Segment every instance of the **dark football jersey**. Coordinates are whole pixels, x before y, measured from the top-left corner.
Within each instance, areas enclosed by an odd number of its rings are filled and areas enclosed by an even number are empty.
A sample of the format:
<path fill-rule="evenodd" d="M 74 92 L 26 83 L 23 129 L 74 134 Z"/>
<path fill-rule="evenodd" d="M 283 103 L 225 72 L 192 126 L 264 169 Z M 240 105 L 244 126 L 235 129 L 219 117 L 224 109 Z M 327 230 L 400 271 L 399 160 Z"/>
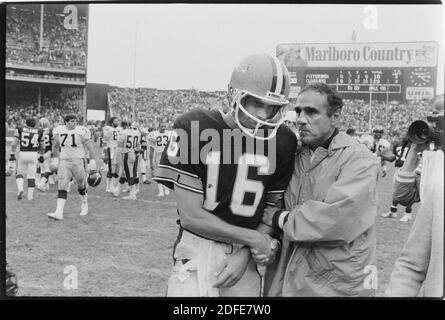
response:
<path fill-rule="evenodd" d="M 275 137 L 269 140 L 263 141 L 249 137 L 239 129 L 231 129 L 219 111 L 195 109 L 178 118 L 175 122 L 173 127 L 174 131 L 167 147 L 162 154 L 160 164 L 154 179 L 172 189 L 174 185 L 203 195 L 204 199 L 203 208 L 230 224 L 252 229 L 256 228 L 261 221 L 264 208 L 266 204 L 274 205 L 283 195 L 292 174 L 293 170 L 297 141 L 294 133 L 284 125 L 280 126 Z"/>
<path fill-rule="evenodd" d="M 395 163 L 395 167 L 402 167 L 403 165 L 411 145 L 412 144 L 408 141 L 401 141 L 403 142 L 396 143 L 393 147 L 393 152 L 396 157 Z"/>
<path fill-rule="evenodd" d="M 52 129 L 48 128 L 44 128 L 46 129 L 43 129 L 43 134 L 42 139 L 43 137 L 43 142 L 45 149 L 45 153 L 52 150 L 52 140 L 53 138 Z"/>
<path fill-rule="evenodd" d="M 33 151 L 37 152 L 40 148 L 40 143 L 42 140 L 42 135 L 43 133 L 41 129 L 37 128 L 32 128 L 25 126 L 16 128 L 15 132 L 15 136 L 19 141 L 20 147 L 20 151 Z"/>

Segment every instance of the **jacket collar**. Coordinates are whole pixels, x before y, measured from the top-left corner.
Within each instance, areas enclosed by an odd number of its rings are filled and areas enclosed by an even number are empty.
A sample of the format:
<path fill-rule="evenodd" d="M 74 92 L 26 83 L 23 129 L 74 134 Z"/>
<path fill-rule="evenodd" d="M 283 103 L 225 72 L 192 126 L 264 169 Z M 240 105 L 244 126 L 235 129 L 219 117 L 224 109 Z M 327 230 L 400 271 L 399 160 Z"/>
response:
<path fill-rule="evenodd" d="M 329 153 L 334 150 L 335 150 L 351 146 L 352 145 L 358 143 L 357 141 L 350 136 L 345 133 L 346 132 L 341 132 L 336 128 L 334 132 L 330 138 L 322 145 L 318 147 L 317 148 L 316 150 L 320 148 L 320 147 L 323 148 L 319 150 L 323 150 Z M 310 152 L 310 148 L 306 145 L 302 145 L 302 151 Z"/>

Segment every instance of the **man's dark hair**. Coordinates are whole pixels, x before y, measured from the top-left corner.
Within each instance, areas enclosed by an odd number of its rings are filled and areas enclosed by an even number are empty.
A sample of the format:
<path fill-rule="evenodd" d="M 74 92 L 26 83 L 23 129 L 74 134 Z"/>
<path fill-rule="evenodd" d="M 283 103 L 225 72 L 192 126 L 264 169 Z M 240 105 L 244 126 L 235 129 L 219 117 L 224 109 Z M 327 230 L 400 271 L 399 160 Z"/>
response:
<path fill-rule="evenodd" d="M 330 118 L 337 110 L 341 110 L 343 105 L 343 101 L 341 96 L 336 90 L 329 86 L 323 83 L 317 82 L 316 83 L 308 84 L 300 91 L 298 95 L 300 95 L 304 92 L 309 91 L 314 91 L 326 96 L 328 104 L 327 114 Z"/>
<path fill-rule="evenodd" d="M 25 122 L 26 126 L 33 128 L 34 128 L 36 124 L 36 120 L 34 118 L 30 117 L 31 118 L 27 118 Z"/>
<path fill-rule="evenodd" d="M 113 125 L 113 121 L 118 118 L 114 116 L 110 118 L 109 121 L 109 125 L 112 126 Z"/>
<path fill-rule="evenodd" d="M 64 123 L 66 123 L 74 119 L 77 119 L 77 116 L 73 114 L 69 114 L 65 116 L 64 119 Z"/>
<path fill-rule="evenodd" d="M 350 128 L 346 130 L 346 134 L 350 135 L 351 136 L 356 134 L 356 130 L 354 128 Z"/>

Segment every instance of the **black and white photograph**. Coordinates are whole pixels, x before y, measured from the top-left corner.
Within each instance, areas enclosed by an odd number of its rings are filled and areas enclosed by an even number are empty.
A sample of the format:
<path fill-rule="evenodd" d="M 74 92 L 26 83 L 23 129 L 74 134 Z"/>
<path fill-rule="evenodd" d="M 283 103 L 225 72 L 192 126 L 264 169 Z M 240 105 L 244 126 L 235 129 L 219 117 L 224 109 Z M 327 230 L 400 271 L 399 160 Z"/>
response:
<path fill-rule="evenodd" d="M 402 297 L 441 300 L 444 296 L 444 85 L 445 71 L 444 6 L 438 2 L 430 4 L 302 4 L 63 2 L 3 2 L 5 71 L 3 110 L 5 116 L 4 225 L 1 236 L 4 251 L 5 281 L 3 299 L 54 298 L 217 298 L 249 298 L 249 303 L 208 308 L 178 303 L 170 312 L 170 316 L 223 314 L 234 316 L 276 313 L 265 298 L 397 299 Z"/>

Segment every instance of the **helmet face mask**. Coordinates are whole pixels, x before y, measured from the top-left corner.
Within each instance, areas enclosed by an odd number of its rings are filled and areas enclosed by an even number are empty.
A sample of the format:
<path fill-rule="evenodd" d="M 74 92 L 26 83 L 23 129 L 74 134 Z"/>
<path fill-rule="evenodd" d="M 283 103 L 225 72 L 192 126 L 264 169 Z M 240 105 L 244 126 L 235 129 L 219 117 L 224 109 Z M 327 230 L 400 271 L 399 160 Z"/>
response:
<path fill-rule="evenodd" d="M 290 81 L 289 74 L 286 68 L 277 58 L 267 54 L 256 54 L 243 59 L 234 69 L 228 88 L 228 96 L 229 102 L 234 112 L 234 119 L 236 123 L 243 132 L 252 137 L 262 140 L 267 140 L 274 137 L 278 128 L 284 120 L 281 111 L 289 102 L 288 97 L 290 89 Z M 248 112 L 245 103 L 247 97 L 252 97 L 264 105 L 265 108 L 276 108 L 277 110 L 270 113 L 269 119 L 260 119 L 255 115 Z M 265 137 L 257 135 L 259 130 L 263 125 L 274 130 Z M 243 114 L 242 118 L 249 119 L 248 122 L 254 122 L 253 128 L 248 128 L 240 122 L 240 110 Z"/>
<path fill-rule="evenodd" d="M 262 107 L 267 108 L 272 108 L 276 109 L 270 114 L 272 115 L 270 118 L 263 120 L 259 118 L 254 114 L 250 113 L 247 109 L 248 107 L 244 104 L 249 95 L 246 91 L 242 93 L 235 96 L 234 114 L 235 118 L 234 119 L 239 128 L 245 133 L 253 138 L 256 138 L 260 140 L 266 140 L 270 139 L 274 137 L 278 128 L 283 122 L 283 116 L 281 112 L 283 106 L 269 105 L 271 106 L 265 105 Z M 273 131 L 268 135 L 264 137 L 258 135 L 259 129 L 272 129 Z M 244 122 L 252 122 L 253 129 L 247 126 L 242 124 L 243 120 L 244 118 Z M 263 101 L 255 97 L 254 97 L 257 101 L 261 102 Z M 242 115 L 240 118 L 240 112 L 241 111 Z"/>

